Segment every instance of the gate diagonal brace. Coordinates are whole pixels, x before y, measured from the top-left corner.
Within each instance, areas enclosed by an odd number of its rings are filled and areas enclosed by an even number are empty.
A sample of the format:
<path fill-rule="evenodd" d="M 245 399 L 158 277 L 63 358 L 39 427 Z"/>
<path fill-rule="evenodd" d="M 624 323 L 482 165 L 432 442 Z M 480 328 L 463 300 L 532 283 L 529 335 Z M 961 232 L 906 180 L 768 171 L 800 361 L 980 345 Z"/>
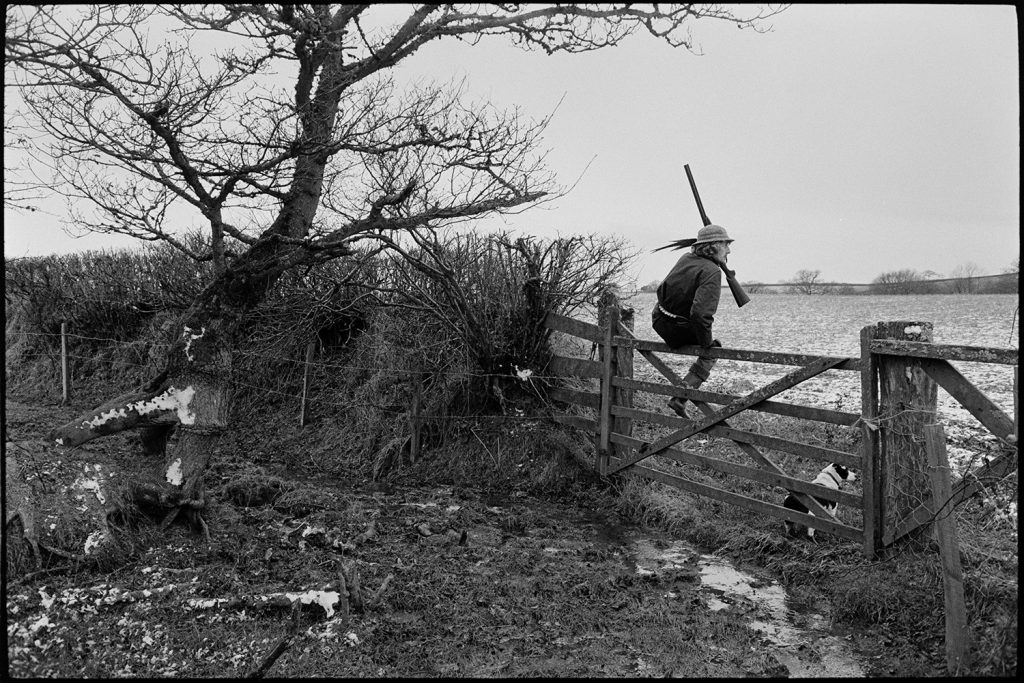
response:
<path fill-rule="evenodd" d="M 734 444 L 757 464 L 774 473 L 786 476 L 786 472 L 768 458 L 752 445 L 734 440 Z M 642 356 L 672 384 L 676 386 L 686 385 L 681 377 L 652 351 L 639 350 Z M 812 496 L 801 492 L 791 491 L 813 514 L 825 519 L 836 521 L 834 515 L 828 511 Z M 715 411 L 707 403 L 694 399 L 690 399 L 697 408 L 703 412 L 705 416 L 711 416 Z M 635 339 L 636 337 L 631 330 L 620 324 L 621 334 Z M 719 424 L 723 426 L 728 426 L 728 421 L 722 420 Z"/>
<path fill-rule="evenodd" d="M 945 359 L 919 358 L 920 364 L 926 373 L 995 436 L 1005 443 L 1007 435 L 1013 435 L 1014 421 L 983 393 L 979 390 Z"/>
<path fill-rule="evenodd" d="M 750 407 L 815 376 L 847 360 L 843 358 L 823 358 L 806 365 L 727 405 L 718 411 L 713 413 L 685 428 L 668 435 L 652 443 L 646 444 L 639 449 L 637 456 L 623 462 L 606 473 L 610 475 L 658 453 L 686 438 L 704 430 Z"/>

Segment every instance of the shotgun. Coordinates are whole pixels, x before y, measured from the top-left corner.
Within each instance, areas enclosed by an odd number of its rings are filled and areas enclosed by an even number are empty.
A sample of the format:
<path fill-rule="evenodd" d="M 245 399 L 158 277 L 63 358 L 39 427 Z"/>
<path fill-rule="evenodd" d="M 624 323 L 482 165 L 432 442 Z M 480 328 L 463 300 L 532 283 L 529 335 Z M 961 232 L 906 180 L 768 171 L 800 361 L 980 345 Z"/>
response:
<path fill-rule="evenodd" d="M 738 307 L 743 306 L 751 300 L 736 278 L 735 272 L 727 267 L 725 263 L 718 261 L 718 264 L 726 276 L 727 283 Z M 704 209 L 694 180 L 688 164 L 683 165 L 704 226 L 709 226 L 711 222 Z M 675 246 L 679 248 L 692 245 L 696 240 L 690 239 L 688 240 L 680 240 L 668 246 Z M 683 245 L 682 242 L 689 242 Z"/>

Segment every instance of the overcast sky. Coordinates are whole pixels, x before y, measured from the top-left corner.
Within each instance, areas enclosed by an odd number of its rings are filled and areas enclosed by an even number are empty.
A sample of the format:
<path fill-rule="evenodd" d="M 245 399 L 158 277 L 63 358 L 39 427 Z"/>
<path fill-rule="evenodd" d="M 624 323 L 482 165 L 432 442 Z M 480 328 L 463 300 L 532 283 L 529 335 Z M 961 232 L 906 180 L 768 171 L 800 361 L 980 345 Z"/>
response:
<path fill-rule="evenodd" d="M 692 35 L 703 54 L 699 56 L 638 33 L 617 47 L 586 54 L 553 56 L 519 50 L 497 38 L 472 46 L 452 41 L 429 44 L 399 69 L 399 79 L 465 80 L 466 92 L 543 118 L 563 100 L 545 136 L 550 164 L 564 186 L 576 185 L 567 197 L 504 220 L 516 232 L 547 237 L 589 232 L 625 236 L 641 253 L 634 271 L 638 285 L 664 277 L 679 253 L 650 251 L 674 239 L 695 236 L 701 224 L 682 166 L 689 163 L 710 220 L 726 227 L 735 241 L 729 261 L 742 281 L 780 282 L 802 269 L 820 270 L 824 280 L 866 283 L 882 272 L 906 268 L 950 274 L 957 266 L 973 262 L 985 273 L 1000 273 L 1019 256 L 1019 148 L 1018 32 L 1015 6 L 943 5 L 795 5 L 771 20 L 772 32 L 761 34 L 708 20 L 693 23 Z M 132 244 L 132 240 L 94 236 L 76 241 L 62 232 L 54 216 L 19 214 L 5 208 L 4 248 L 7 258 Z"/>

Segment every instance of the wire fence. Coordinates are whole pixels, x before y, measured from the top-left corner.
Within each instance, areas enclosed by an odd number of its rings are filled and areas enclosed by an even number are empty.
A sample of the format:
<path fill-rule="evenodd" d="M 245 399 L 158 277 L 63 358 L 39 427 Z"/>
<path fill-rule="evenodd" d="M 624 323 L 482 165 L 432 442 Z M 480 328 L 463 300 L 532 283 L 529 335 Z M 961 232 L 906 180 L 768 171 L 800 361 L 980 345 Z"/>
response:
<path fill-rule="evenodd" d="M 309 360 L 235 349 L 232 354 L 264 363 L 271 361 L 294 366 L 294 374 L 288 377 L 298 381 L 300 371 L 315 369 L 325 372 L 371 372 L 377 375 L 388 375 L 408 380 L 418 372 L 398 367 L 333 362 L 321 359 Z M 83 355 L 69 351 L 62 354 L 59 348 L 55 352 L 33 351 L 22 352 L 17 356 L 22 360 L 45 359 L 60 363 L 62 359 L 119 368 L 129 367 L 143 370 L 153 367 L 148 363 L 135 361 Z M 503 375 L 465 370 L 430 369 L 429 374 L 442 377 L 487 379 L 497 377 L 528 383 L 538 380 L 551 381 L 563 379 L 557 375 L 541 373 L 530 369 L 528 373 Z M 369 402 L 340 401 L 321 396 L 313 397 L 307 394 L 304 401 L 326 407 L 350 409 L 355 408 L 370 408 L 397 415 L 406 415 L 410 410 Z M 232 372 L 228 380 L 229 386 L 268 393 L 300 402 L 304 399 L 303 395 L 245 381 L 240 373 Z M 150 343 L 139 341 L 126 341 L 115 338 L 76 334 L 69 332 L 64 335 L 65 339 L 104 343 L 109 348 L 130 348 L 137 351 L 141 347 L 149 347 Z M 531 420 L 549 417 L 547 412 L 526 413 L 518 408 L 516 412 L 497 415 L 474 415 L 472 419 L 513 420 Z M 436 420 L 466 420 L 467 416 L 421 413 L 418 418 Z M 58 334 L 24 331 L 16 333 L 30 337 L 60 340 L 62 335 Z"/>
<path fill-rule="evenodd" d="M 1018 292 L 1019 272 L 927 279 L 897 279 L 868 283 L 858 283 L 815 280 L 768 283 L 753 281 L 742 283 L 746 290 L 783 290 L 783 293 L 804 294 L 964 294 L 991 293 L 1014 293 Z"/>

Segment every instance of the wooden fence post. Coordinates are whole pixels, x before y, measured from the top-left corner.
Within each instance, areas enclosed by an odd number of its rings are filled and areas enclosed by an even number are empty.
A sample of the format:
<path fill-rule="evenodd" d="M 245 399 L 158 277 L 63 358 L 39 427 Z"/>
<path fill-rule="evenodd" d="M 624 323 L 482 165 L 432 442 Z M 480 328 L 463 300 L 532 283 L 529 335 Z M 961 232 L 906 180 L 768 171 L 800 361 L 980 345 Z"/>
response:
<path fill-rule="evenodd" d="M 600 430 L 600 437 L 596 460 L 596 468 L 599 474 L 603 476 L 607 470 L 613 446 L 610 439 L 612 427 L 611 407 L 615 396 L 612 390 L 612 379 L 616 373 L 616 350 L 613 344 L 613 338 L 617 330 L 620 315 L 620 311 L 617 300 L 613 299 L 604 311 L 604 339 L 601 346 L 601 358 L 603 365 L 603 370 L 601 379 Z"/>
<path fill-rule="evenodd" d="M 965 662 L 965 657 L 968 651 L 969 635 L 964 597 L 964 591 L 954 507 L 950 505 L 951 491 L 950 473 L 946 449 L 946 440 L 943 427 L 939 424 L 924 425 L 924 435 L 929 465 L 935 532 L 939 547 L 944 594 L 946 655 L 947 672 L 951 675 L 959 674 Z"/>
<path fill-rule="evenodd" d="M 61 362 L 62 384 L 62 400 L 61 405 L 67 405 L 70 397 L 70 381 L 69 366 L 67 348 L 67 322 L 61 321 Z"/>
<path fill-rule="evenodd" d="M 633 380 L 633 349 L 630 345 L 625 347 L 616 347 L 615 370 L 615 376 Z M 633 408 L 633 389 L 619 388 L 615 387 L 613 393 L 613 405 L 629 409 Z M 613 429 L 615 433 L 631 437 L 633 432 L 633 418 L 618 416 L 613 419 Z M 619 312 L 619 324 L 632 332 L 634 328 L 634 308 L 621 308 Z M 612 443 L 612 453 L 617 456 L 619 450 L 616 445 Z"/>
<path fill-rule="evenodd" d="M 860 332 L 861 350 L 861 408 L 860 429 L 862 440 L 861 449 L 862 453 L 863 521 L 864 537 L 863 550 L 867 557 L 873 558 L 880 548 L 884 498 L 880 495 L 883 481 L 879 467 L 878 386 L 878 367 L 875 357 L 870 350 L 870 344 L 875 336 L 876 329 L 873 325 L 864 327 Z"/>
<path fill-rule="evenodd" d="M 301 402 L 300 417 L 300 427 L 305 426 L 307 419 L 307 395 L 312 364 L 317 341 L 310 341 L 306 349 Z"/>
<path fill-rule="evenodd" d="M 936 423 L 937 385 L 922 368 L 921 359 L 908 356 L 876 354 L 879 377 L 879 411 L 880 439 L 878 472 L 882 477 L 879 508 L 883 516 L 880 522 L 883 546 L 894 542 L 896 528 L 913 510 L 930 498 L 930 489 L 923 435 L 924 425 Z M 933 324 L 928 322 L 891 321 L 877 323 L 874 338 L 900 341 L 929 342 L 933 341 Z M 920 542 L 921 534 L 914 534 Z"/>

